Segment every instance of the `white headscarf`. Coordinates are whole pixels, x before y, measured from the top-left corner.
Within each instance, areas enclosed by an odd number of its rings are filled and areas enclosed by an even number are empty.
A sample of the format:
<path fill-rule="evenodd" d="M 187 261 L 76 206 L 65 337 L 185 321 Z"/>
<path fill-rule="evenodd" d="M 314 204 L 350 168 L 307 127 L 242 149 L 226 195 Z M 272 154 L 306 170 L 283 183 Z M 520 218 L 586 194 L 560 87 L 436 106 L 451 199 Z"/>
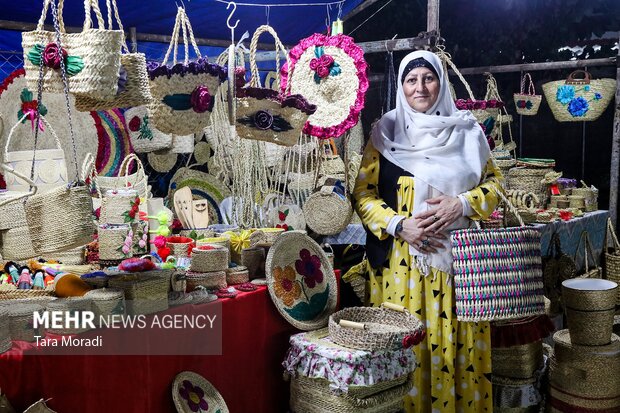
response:
<path fill-rule="evenodd" d="M 483 170 L 490 156 L 490 150 L 485 136 L 471 112 L 456 109 L 440 59 L 435 54 L 425 51 L 416 51 L 407 55 L 401 62 L 399 67 L 397 96 L 395 109 L 385 114 L 375 126 L 371 136 L 372 144 L 386 159 L 412 174 L 415 181 L 413 215 L 434 207 L 427 204 L 425 200 L 442 195 L 455 196 L 472 189 L 479 184 Z M 403 71 L 409 62 L 422 57 L 432 65 L 439 77 L 440 87 L 438 98 L 434 105 L 424 113 L 416 111 L 410 107 L 404 94 L 401 82 Z M 446 272 L 452 273 L 452 260 L 449 239 L 442 243 L 447 247 L 435 254 L 424 254 L 410 247 L 410 252 L 419 258 L 420 268 L 427 274 L 429 265 Z M 464 218 L 456 221 L 449 229 L 466 228 L 469 224 L 468 219 Z"/>

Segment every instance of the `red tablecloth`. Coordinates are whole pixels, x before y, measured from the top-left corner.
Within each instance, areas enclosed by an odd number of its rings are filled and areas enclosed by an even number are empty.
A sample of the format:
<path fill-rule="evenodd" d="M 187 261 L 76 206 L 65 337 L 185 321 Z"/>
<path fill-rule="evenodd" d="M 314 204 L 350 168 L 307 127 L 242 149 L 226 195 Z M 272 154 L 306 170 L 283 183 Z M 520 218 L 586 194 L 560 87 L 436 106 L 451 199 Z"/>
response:
<path fill-rule="evenodd" d="M 0 388 L 19 412 L 41 398 L 51 398 L 48 405 L 59 413 L 90 413 L 94 412 L 133 413 L 163 413 L 176 412 L 172 401 L 171 385 L 174 378 L 180 371 L 189 370 L 199 373 L 212 383 L 224 397 L 231 413 L 271 413 L 286 412 L 288 407 L 288 384 L 283 381 L 281 363 L 288 347 L 288 337 L 296 331 L 280 315 L 272 303 L 265 286 L 256 291 L 242 294 L 233 299 L 224 299 L 222 303 L 223 328 L 222 355 L 218 356 L 69 356 L 37 354 L 40 350 L 31 343 L 15 342 L 11 351 L 0 355 Z"/>

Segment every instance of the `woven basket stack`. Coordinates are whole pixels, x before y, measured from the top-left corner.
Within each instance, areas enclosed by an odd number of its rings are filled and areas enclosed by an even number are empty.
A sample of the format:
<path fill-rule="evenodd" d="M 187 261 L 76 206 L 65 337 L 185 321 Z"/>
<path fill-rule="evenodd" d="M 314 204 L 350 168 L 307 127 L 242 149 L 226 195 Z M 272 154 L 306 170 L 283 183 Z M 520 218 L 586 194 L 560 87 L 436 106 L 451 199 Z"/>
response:
<path fill-rule="evenodd" d="M 550 365 L 550 400 L 551 412 L 571 412 L 580 411 L 605 412 L 620 411 L 620 338 L 612 333 L 614 314 L 618 285 L 612 281 L 597 279 L 572 279 L 562 282 L 563 295 L 569 329 L 559 331 L 554 334 L 555 350 Z"/>
<path fill-rule="evenodd" d="M 136 273 L 125 275 L 117 275 L 110 278 L 108 284 L 110 288 L 118 289 L 123 291 L 126 302 L 126 312 L 131 315 L 150 314 L 168 309 L 168 293 L 171 283 L 170 278 L 171 274 L 166 271 L 150 271 L 152 272 Z"/>
<path fill-rule="evenodd" d="M 425 337 L 421 321 L 400 306 L 385 303 L 381 308 L 358 307 L 346 308 L 329 316 L 329 327 L 292 336 L 290 340 L 291 347 L 283 364 L 291 380 L 291 391 L 290 408 L 297 413 L 317 413 L 398 412 L 403 409 L 403 397 L 412 386 L 412 374 L 416 367 L 416 357 L 410 347 L 419 343 Z"/>

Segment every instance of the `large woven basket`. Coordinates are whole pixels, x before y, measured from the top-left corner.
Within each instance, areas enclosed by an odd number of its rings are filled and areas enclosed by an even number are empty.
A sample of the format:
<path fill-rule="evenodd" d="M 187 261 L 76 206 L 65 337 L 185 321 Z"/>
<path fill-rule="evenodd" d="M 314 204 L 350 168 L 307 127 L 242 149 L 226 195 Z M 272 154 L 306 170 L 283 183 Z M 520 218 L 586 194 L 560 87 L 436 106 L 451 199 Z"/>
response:
<path fill-rule="evenodd" d="M 33 195 L 27 200 L 25 208 L 27 221 L 34 250 L 37 255 L 70 249 L 85 245 L 92 241 L 92 236 L 95 231 L 95 227 L 92 218 L 92 200 L 88 188 L 82 184 L 77 184 L 70 187 L 65 186 L 59 187 L 47 193 Z"/>
<path fill-rule="evenodd" d="M 152 124 L 152 119 L 149 114 L 146 106 L 138 106 L 125 110 L 125 117 L 128 126 L 131 143 L 133 148 L 136 153 L 148 153 L 160 150 L 172 148 L 172 136 L 164 133 L 156 129 Z M 172 155 L 168 155 L 165 159 L 176 158 Z M 149 162 L 153 167 L 152 157 L 149 156 Z M 160 168 L 156 165 L 157 170 L 167 168 Z"/>
<path fill-rule="evenodd" d="M 125 189 L 120 190 L 107 190 L 102 199 L 99 220 L 100 223 L 104 224 L 123 224 L 135 222 L 138 218 L 138 214 L 134 213 L 134 218 L 131 218 L 128 214 L 131 210 L 138 196 L 137 192 L 135 190 Z"/>
<path fill-rule="evenodd" d="M 547 173 L 553 171 L 552 169 L 544 168 L 516 167 L 510 169 L 508 173 L 507 182 L 508 189 L 515 190 L 521 190 L 526 192 L 535 194 L 537 196 L 539 203 L 533 206 L 536 208 L 545 207 L 548 194 L 547 186 L 541 182 Z"/>
<path fill-rule="evenodd" d="M 492 348 L 492 374 L 498 376 L 519 379 L 526 379 L 532 377 L 536 371 L 542 367 L 543 363 L 543 350 L 542 341 L 540 340 L 527 344 L 501 348 L 497 347 Z"/>
<path fill-rule="evenodd" d="M 146 273 L 139 273 L 132 275 L 111 277 L 108 283 L 109 287 L 123 290 L 126 301 L 126 312 L 131 315 L 150 314 L 168 309 L 168 293 L 170 286 L 170 278 L 153 275 Z"/>
<path fill-rule="evenodd" d="M 19 201 L 3 203 L 2 201 L 9 199 L 15 199 L 25 194 L 22 193 L 17 193 L 8 191 L 6 192 L 0 193 L 0 231 L 20 227 L 26 226 L 26 218 L 24 208 L 24 201 Z"/>
<path fill-rule="evenodd" d="M 187 284 L 186 291 L 189 292 L 196 290 L 200 286 L 210 290 L 218 290 L 227 287 L 226 276 L 226 271 L 220 271 L 201 273 L 190 271 L 186 271 L 186 280 Z"/>
<path fill-rule="evenodd" d="M 100 288 L 102 289 L 97 289 L 87 292 L 84 297 L 92 300 L 92 305 L 95 315 L 96 324 L 99 324 L 100 316 L 107 320 L 112 315 L 125 315 L 125 306 L 124 293 L 122 290 L 110 288 Z"/>
<path fill-rule="evenodd" d="M 40 327 L 35 328 L 33 321 L 35 312 L 41 314 L 44 312 L 44 307 L 38 304 L 33 304 L 21 303 L 13 305 L 8 309 L 9 325 L 11 340 L 19 340 L 32 342 L 36 341 L 35 336 L 44 336 L 44 330 Z"/>
<path fill-rule="evenodd" d="M 32 245 L 29 228 L 26 226 L 15 228 L 0 232 L 2 241 L 0 249 L 2 253 L 2 257 L 6 260 L 21 261 L 38 256 L 37 255 Z"/>
<path fill-rule="evenodd" d="M 0 307 L 0 354 L 10 350 L 12 346 L 10 334 L 9 318 L 7 309 Z M 0 402 L 0 409 L 2 406 Z"/>
<path fill-rule="evenodd" d="M 404 400 L 403 396 L 409 391 L 412 385 L 410 381 L 362 399 L 356 398 L 349 395 L 336 395 L 330 391 L 328 383 L 302 376 L 298 376 L 291 379 L 290 408 L 296 413 L 395 413 L 402 410 Z"/>
<path fill-rule="evenodd" d="M 407 311 L 396 310 L 391 307 L 374 308 L 368 307 L 351 307 L 338 311 L 329 317 L 329 331 L 331 339 L 336 343 L 345 347 L 371 351 L 383 349 L 397 349 L 402 348 L 406 337 L 410 335 L 417 336 L 420 342 L 423 336 L 423 325 L 419 319 Z M 347 327 L 343 320 L 363 324 L 363 328 Z"/>
<path fill-rule="evenodd" d="M 144 167 L 140 159 L 135 154 L 131 153 L 125 157 L 121 163 L 118 176 L 96 176 L 96 186 L 101 193 L 104 194 L 110 190 L 114 191 L 120 188 L 130 188 L 136 191 L 141 198 L 148 198 L 149 187 L 148 186 L 148 177 L 144 171 Z M 129 173 L 132 161 L 136 163 L 136 173 Z"/>
<path fill-rule="evenodd" d="M 61 298 L 49 302 L 46 306 L 46 312 L 62 312 L 61 323 L 64 326 L 60 328 L 54 328 L 53 325 L 48 329 L 49 332 L 57 334 L 78 334 L 89 330 L 89 328 L 81 324 L 84 319 L 84 313 L 93 311 L 93 303 L 91 299 L 84 297 L 70 297 L 66 298 Z M 78 326 L 74 328 L 73 321 L 68 321 L 68 315 L 75 317 L 76 313 L 79 314 L 78 318 Z M 50 319 L 52 318 L 50 313 Z"/>
<path fill-rule="evenodd" d="M 190 266 L 191 271 L 198 272 L 206 272 L 223 271 L 228 268 L 229 258 L 230 253 L 227 248 L 219 246 L 200 246 L 202 247 L 197 247 L 192 250 L 192 260 Z"/>
<path fill-rule="evenodd" d="M 594 121 L 603 113 L 609 103 L 615 95 L 616 85 L 616 79 L 600 79 L 592 80 L 589 72 L 582 70 L 578 70 L 573 72 L 564 80 L 549 82 L 542 86 L 547 101 L 556 120 L 560 122 L 583 121 Z M 576 78 L 580 72 L 584 77 L 582 78 Z"/>
<path fill-rule="evenodd" d="M 541 267 L 540 232 L 535 228 L 520 227 L 492 230 L 470 229 L 457 230 L 451 233 L 457 319 L 461 321 L 491 321 L 517 318 L 544 313 L 543 279 Z M 514 210 L 513 206 L 500 194 L 508 206 Z"/>
<path fill-rule="evenodd" d="M 325 185 L 308 197 L 303 206 L 303 211 L 307 226 L 313 231 L 321 235 L 334 235 L 343 231 L 351 221 L 353 211 L 351 203 L 347 195 L 347 191 L 345 188 L 345 195 L 338 194 L 334 186 Z M 347 182 L 344 183 L 346 188 Z"/>
<path fill-rule="evenodd" d="M 108 261 L 109 260 L 120 260 L 132 257 L 133 255 L 133 231 L 131 225 L 125 224 L 100 224 L 98 228 L 99 256 L 100 260 Z"/>

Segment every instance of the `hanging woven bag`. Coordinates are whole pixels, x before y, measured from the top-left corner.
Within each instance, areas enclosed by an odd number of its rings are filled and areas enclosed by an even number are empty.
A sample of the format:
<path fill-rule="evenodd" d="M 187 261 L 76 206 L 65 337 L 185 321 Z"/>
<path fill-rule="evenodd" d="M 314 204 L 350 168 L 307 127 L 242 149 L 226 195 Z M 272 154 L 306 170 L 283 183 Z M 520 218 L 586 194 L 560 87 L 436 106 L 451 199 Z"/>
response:
<path fill-rule="evenodd" d="M 569 75 L 566 80 L 562 80 L 550 82 L 543 85 L 543 91 L 553 114 L 557 121 L 561 122 L 584 121 L 593 121 L 599 118 L 615 95 L 616 85 L 616 80 L 611 78 L 601 79 L 593 79 L 590 73 L 584 70 L 576 70 Z"/>
<path fill-rule="evenodd" d="M 114 14 L 119 29 L 122 34 L 122 49 L 123 53 L 120 58 L 120 68 L 117 93 L 112 99 L 100 99 L 86 95 L 77 95 L 75 103 L 77 111 L 93 111 L 117 108 L 122 108 L 133 107 L 148 104 L 152 98 L 150 93 L 148 73 L 146 67 L 146 59 L 144 53 L 130 53 L 127 45 L 123 26 L 119 16 L 116 0 L 107 0 L 108 12 L 108 29 L 112 31 L 112 14 Z"/>
<path fill-rule="evenodd" d="M 52 127 L 45 118 L 41 115 L 39 119 L 38 127 L 42 129 L 45 125 L 46 132 L 52 135 L 56 144 L 56 148 L 52 149 L 36 150 L 36 157 L 34 161 L 34 176 L 33 180 L 37 186 L 40 193 L 42 193 L 67 183 L 67 169 L 65 159 L 65 155 L 58 136 Z M 5 146 L 4 157 L 4 161 L 17 171 L 25 175 L 30 175 L 33 162 L 33 150 L 9 151 L 11 141 L 16 129 L 31 117 L 36 117 L 36 114 L 24 114 L 12 128 L 9 133 Z M 5 178 L 7 189 L 12 191 L 25 192 L 29 191 L 29 184 L 17 180 L 14 175 L 9 174 Z M 35 125 L 35 119 L 32 119 L 32 125 Z"/>
<path fill-rule="evenodd" d="M 290 88 L 279 93 L 280 79 L 279 74 L 276 80 L 277 90 L 261 87 L 256 57 L 256 51 L 259 37 L 263 33 L 268 32 L 274 37 L 276 48 L 276 73 L 280 74 L 279 65 L 279 55 L 287 53 L 272 26 L 262 25 L 255 31 L 250 46 L 250 56 L 251 78 L 249 87 L 237 89 L 236 130 L 240 138 L 258 140 L 285 146 L 292 146 L 298 143 L 302 129 L 309 116 L 315 112 L 316 107 L 310 104 L 300 95 L 290 95 Z"/>
<path fill-rule="evenodd" d="M 218 65 L 209 63 L 206 58 L 202 58 L 195 40 L 191 24 L 183 8 L 179 6 L 169 48 L 161 64 L 151 63 L 147 66 L 149 74 L 151 92 L 153 99 L 149 107 L 155 127 L 163 133 L 182 135 L 201 133 L 204 128 L 208 126 L 213 108 L 214 99 L 221 82 L 225 80 L 227 75 L 225 69 Z M 177 62 L 177 48 L 181 31 L 185 45 L 185 57 L 182 63 Z M 189 46 L 187 42 L 188 37 L 198 59 L 193 62 L 189 62 Z M 171 53 L 173 54 L 172 67 L 166 66 Z"/>
<path fill-rule="evenodd" d="M 156 129 L 153 125 L 152 119 L 149 114 L 146 106 L 138 106 L 125 110 L 125 117 L 127 122 L 131 143 L 135 153 L 148 153 L 164 149 L 168 149 L 172 147 L 172 135 L 166 134 Z"/>
<path fill-rule="evenodd" d="M 461 321 L 472 322 L 505 320 L 535 315 L 544 314 L 544 298 L 543 277 L 541 267 L 541 234 L 538 229 L 526 227 L 516 209 L 500 191 L 498 195 L 519 219 L 520 227 L 484 230 L 479 228 L 455 230 L 451 234 L 457 319 Z"/>
<path fill-rule="evenodd" d="M 521 115 L 532 116 L 537 114 L 543 96 L 535 94 L 534 84 L 529 73 L 525 73 L 521 80 L 520 93 L 515 93 L 513 97 L 517 113 Z M 527 91 L 526 88 L 526 82 L 527 84 Z"/>
<path fill-rule="evenodd" d="M 607 229 L 604 244 L 603 242 L 604 254 L 604 264 L 603 268 L 604 274 L 604 278 L 617 283 L 620 285 L 620 243 L 615 232 L 611 218 L 608 218 L 607 223 Z M 610 234 L 613 244 L 613 245 L 610 249 L 608 245 Z M 620 290 L 619 288 L 617 299 L 617 305 L 620 305 Z"/>

